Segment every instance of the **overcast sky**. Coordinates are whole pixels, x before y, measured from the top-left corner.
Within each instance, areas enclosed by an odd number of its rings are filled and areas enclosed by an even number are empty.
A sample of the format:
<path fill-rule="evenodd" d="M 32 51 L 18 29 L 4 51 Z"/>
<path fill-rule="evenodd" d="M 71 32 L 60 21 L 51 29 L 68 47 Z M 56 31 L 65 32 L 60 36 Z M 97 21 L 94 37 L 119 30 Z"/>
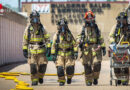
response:
<path fill-rule="evenodd" d="M 8 4 L 14 7 L 18 7 L 18 0 L 0 0 L 0 3 L 4 4 L 2 5 Z M 68 1 L 66 0 L 52 0 L 55 1 Z M 98 1 L 108 1 L 106 0 L 95 0 Z M 51 1 L 49 0 L 40 0 L 43 1 Z M 79 0 L 82 1 L 88 1 L 86 0 Z M 39 1 L 37 0 L 32 0 L 34 1 Z M 20 0 L 23 1 L 27 1 L 25 0 Z M 94 0 L 89 0 L 92 1 L 96 1 Z M 31 0 L 27 0 L 30 1 L 31 1 Z M 112 1 L 114 0 L 110 0 Z"/>

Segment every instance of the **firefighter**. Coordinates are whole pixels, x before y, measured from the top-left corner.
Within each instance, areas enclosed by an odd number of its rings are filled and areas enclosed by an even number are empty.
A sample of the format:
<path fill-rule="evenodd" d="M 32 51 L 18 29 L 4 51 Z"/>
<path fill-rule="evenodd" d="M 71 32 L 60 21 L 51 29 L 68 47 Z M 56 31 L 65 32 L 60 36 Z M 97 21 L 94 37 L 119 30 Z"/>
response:
<path fill-rule="evenodd" d="M 87 24 L 85 21 L 85 25 L 83 27 L 82 31 L 80 35 L 78 35 L 77 40 L 77 44 L 79 44 L 80 49 L 82 53 L 81 57 L 80 57 L 82 61 L 83 66 L 84 64 L 85 78 L 86 84 L 87 86 L 91 86 L 93 82 L 94 86 L 95 85 L 99 84 L 98 83 L 99 76 L 101 68 L 102 56 L 103 54 L 103 57 L 106 53 L 106 50 L 104 40 L 101 35 L 101 33 L 99 29 L 98 28 L 97 24 L 94 22 L 87 22 Z M 90 21 L 91 21 L 92 18 L 88 18 L 89 20 Z M 93 24 L 91 25 L 90 23 L 91 23 Z M 85 16 L 86 18 L 86 15 Z"/>
<path fill-rule="evenodd" d="M 41 85 L 43 82 L 43 78 L 46 71 L 47 63 L 48 63 L 45 53 L 51 53 L 51 46 L 49 42 L 50 42 L 49 37 L 49 36 L 43 26 L 40 21 L 40 16 L 38 12 L 37 11 L 33 11 L 30 15 L 30 22 L 27 26 L 24 33 L 23 38 L 23 54 L 27 59 L 28 57 L 28 62 L 30 65 L 30 69 L 31 75 L 32 85 L 35 86 L 33 85 L 38 85 L 38 81 Z"/>
<path fill-rule="evenodd" d="M 57 26 L 58 31 L 56 33 L 53 38 L 52 49 L 51 48 L 51 53 L 53 57 L 54 62 L 55 61 L 57 69 L 58 80 L 59 82 L 59 86 L 64 86 L 65 84 L 65 74 L 67 74 L 67 84 L 71 84 L 72 78 L 74 76 L 74 72 L 75 60 L 73 59 L 77 59 L 78 51 L 77 53 L 77 48 L 75 46 L 76 41 L 75 40 L 69 29 L 67 25 L 67 20 L 64 18 L 63 18 L 59 20 L 57 24 L 58 28 Z"/>
<path fill-rule="evenodd" d="M 120 12 L 120 13 L 116 19 L 117 19 L 117 23 L 113 28 L 109 35 L 110 39 L 110 44 L 112 44 L 116 46 L 118 44 L 120 44 L 120 40 L 122 42 L 126 41 L 124 42 L 129 42 L 130 44 L 130 26 L 127 21 L 127 13 L 125 12 Z M 119 68 L 114 68 L 114 70 L 115 76 L 119 79 L 122 77 L 120 76 L 125 76 L 124 80 L 118 80 L 117 83 L 118 85 L 122 85 L 120 84 L 124 85 L 128 85 L 129 79 L 129 68 L 121 68 L 123 69 Z"/>

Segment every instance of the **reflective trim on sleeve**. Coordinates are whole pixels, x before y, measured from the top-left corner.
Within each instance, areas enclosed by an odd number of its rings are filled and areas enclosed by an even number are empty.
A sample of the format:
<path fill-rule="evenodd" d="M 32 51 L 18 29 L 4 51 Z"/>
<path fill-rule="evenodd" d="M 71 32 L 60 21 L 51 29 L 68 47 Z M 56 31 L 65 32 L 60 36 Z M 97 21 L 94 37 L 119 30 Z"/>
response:
<path fill-rule="evenodd" d="M 23 46 L 23 50 L 28 49 L 28 47 L 27 46 Z"/>
<path fill-rule="evenodd" d="M 76 47 L 74 47 L 74 52 L 77 52 L 78 50 L 78 48 Z"/>
<path fill-rule="evenodd" d="M 28 36 L 24 35 L 24 39 L 27 40 L 28 40 Z"/>
<path fill-rule="evenodd" d="M 48 42 L 47 47 L 51 47 L 51 43 L 49 43 Z"/>
<path fill-rule="evenodd" d="M 118 35 L 120 35 L 120 31 L 121 31 L 119 27 L 118 31 Z"/>

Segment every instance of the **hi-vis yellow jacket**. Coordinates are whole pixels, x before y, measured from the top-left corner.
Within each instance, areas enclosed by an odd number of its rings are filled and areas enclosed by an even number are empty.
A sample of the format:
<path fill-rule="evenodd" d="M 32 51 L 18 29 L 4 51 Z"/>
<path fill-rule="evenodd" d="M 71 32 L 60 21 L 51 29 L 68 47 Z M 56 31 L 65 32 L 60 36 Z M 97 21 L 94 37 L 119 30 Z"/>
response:
<path fill-rule="evenodd" d="M 36 54 L 45 53 L 45 47 L 51 47 L 49 36 L 46 31 L 42 25 L 41 23 L 39 26 L 35 27 L 30 24 L 28 25 L 27 26 L 24 32 L 23 39 L 23 50 L 26 49 L 27 50 L 32 54 Z"/>

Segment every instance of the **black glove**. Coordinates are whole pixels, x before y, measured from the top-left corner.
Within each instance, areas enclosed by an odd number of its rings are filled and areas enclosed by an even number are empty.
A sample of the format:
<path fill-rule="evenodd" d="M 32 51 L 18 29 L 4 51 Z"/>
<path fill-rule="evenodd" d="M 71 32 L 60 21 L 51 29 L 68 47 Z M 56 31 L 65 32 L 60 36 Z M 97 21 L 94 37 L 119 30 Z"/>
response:
<path fill-rule="evenodd" d="M 56 61 L 56 57 L 53 53 L 51 56 L 52 56 L 52 60 L 55 62 Z"/>
<path fill-rule="evenodd" d="M 75 52 L 74 55 L 74 56 L 75 61 L 78 57 L 78 52 Z"/>
<path fill-rule="evenodd" d="M 46 51 L 47 57 L 50 57 L 51 53 L 51 48 L 47 48 L 47 53 Z"/>
<path fill-rule="evenodd" d="M 25 58 L 28 58 L 28 51 L 29 50 L 25 49 L 23 50 L 23 54 Z"/>
<path fill-rule="evenodd" d="M 106 48 L 104 47 L 102 48 L 103 56 L 107 55 L 106 54 Z"/>

